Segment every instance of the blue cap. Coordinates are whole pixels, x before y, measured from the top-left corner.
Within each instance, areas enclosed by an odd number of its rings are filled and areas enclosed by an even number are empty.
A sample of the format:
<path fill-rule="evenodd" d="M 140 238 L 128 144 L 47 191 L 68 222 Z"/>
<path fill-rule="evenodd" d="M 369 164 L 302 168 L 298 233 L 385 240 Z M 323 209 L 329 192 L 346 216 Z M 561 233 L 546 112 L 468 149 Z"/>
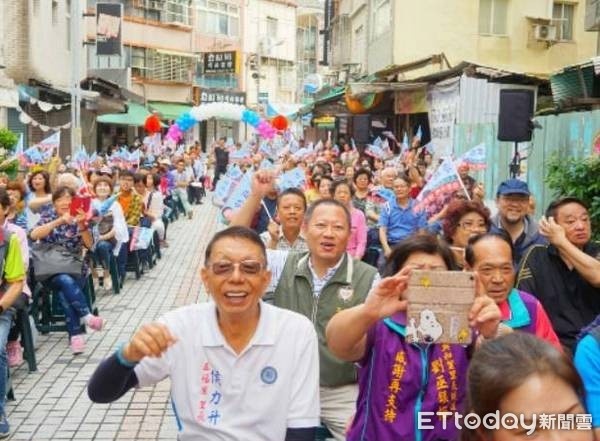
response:
<path fill-rule="evenodd" d="M 516 179 L 510 179 L 501 183 L 498 188 L 497 192 L 497 196 L 511 194 L 520 194 L 528 196 L 530 195 L 530 191 L 526 182 Z"/>

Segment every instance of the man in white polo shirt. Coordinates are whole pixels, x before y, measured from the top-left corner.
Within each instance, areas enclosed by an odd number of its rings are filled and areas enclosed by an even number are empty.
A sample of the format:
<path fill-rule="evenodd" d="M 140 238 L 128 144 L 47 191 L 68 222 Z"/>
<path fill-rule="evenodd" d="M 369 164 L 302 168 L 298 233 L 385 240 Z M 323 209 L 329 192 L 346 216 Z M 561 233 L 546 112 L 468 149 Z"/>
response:
<path fill-rule="evenodd" d="M 319 365 L 316 333 L 310 321 L 302 315 L 263 303 L 260 299 L 269 283 L 271 275 L 266 266 L 266 254 L 264 244 L 256 233 L 243 227 L 231 227 L 216 234 L 207 247 L 202 279 L 214 302 L 187 306 L 168 313 L 159 322 L 143 326 L 126 345 L 120 347 L 115 354 L 101 363 L 88 384 L 88 393 L 92 401 L 104 403 L 116 400 L 132 387 L 152 385 L 168 377 L 171 381 L 171 396 L 178 422 L 180 440 L 276 440 L 313 441 L 319 421 Z"/>

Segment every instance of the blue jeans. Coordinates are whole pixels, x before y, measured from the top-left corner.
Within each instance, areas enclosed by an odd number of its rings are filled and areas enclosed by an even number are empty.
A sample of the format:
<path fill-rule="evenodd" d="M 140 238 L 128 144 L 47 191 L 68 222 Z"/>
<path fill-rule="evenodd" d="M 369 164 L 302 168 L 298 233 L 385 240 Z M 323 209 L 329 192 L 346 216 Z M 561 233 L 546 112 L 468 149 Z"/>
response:
<path fill-rule="evenodd" d="M 122 243 L 119 253 L 117 257 L 117 263 L 119 275 L 123 281 L 126 276 L 126 269 L 129 251 L 130 242 Z M 133 229 L 130 226 L 129 229 L 130 239 L 131 237 Z"/>
<path fill-rule="evenodd" d="M 14 308 L 9 308 L 0 315 L 0 415 L 4 415 L 4 409 L 6 397 L 6 389 L 8 377 L 8 371 L 6 345 L 15 312 Z"/>
<path fill-rule="evenodd" d="M 113 245 L 108 241 L 100 240 L 96 245 L 94 252 L 93 251 L 95 261 L 101 263 L 105 270 L 109 271 L 110 267 L 110 263 L 111 253 L 113 253 Z"/>
<path fill-rule="evenodd" d="M 61 303 L 65 313 L 66 323 L 67 329 L 69 336 L 79 335 L 81 332 L 81 319 L 90 313 L 83 291 L 83 278 L 75 278 L 66 274 L 59 274 L 52 277 L 49 281 L 49 286 L 56 292 L 58 292 Z"/>

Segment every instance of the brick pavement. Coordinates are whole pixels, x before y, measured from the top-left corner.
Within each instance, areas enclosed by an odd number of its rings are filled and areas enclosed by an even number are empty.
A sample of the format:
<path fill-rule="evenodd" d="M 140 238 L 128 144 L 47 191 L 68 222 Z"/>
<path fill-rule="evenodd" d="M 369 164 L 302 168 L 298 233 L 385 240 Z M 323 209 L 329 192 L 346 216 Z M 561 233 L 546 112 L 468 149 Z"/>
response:
<path fill-rule="evenodd" d="M 198 271 L 207 242 L 217 229 L 217 210 L 209 201 L 195 208 L 194 220 L 180 219 L 168 227 L 169 248 L 164 249 L 163 257 L 153 269 L 136 282 L 131 273 L 119 296 L 99 291 L 97 302 L 101 315 L 108 321 L 104 332 L 87 334 L 87 348 L 85 353 L 74 357 L 69 350 L 66 332 L 38 336 L 36 353 L 39 371 L 29 374 L 25 363 L 11 372 L 16 401 L 8 403 L 6 409 L 12 433 L 11 440 L 170 440 L 176 439 L 176 425 L 169 399 L 169 381 L 164 381 L 154 387 L 129 392 L 118 401 L 109 405 L 93 404 L 87 396 L 86 383 L 99 362 L 113 351 L 118 343 L 126 341 L 140 325 L 155 319 L 164 313 L 179 306 L 205 299 L 201 286 Z"/>

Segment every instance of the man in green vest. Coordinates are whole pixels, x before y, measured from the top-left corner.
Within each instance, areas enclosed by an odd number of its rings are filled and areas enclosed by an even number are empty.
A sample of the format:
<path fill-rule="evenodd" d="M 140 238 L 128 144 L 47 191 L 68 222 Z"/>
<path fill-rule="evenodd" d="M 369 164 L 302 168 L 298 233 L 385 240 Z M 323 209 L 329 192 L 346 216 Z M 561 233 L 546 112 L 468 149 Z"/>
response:
<path fill-rule="evenodd" d="M 342 362 L 330 352 L 326 344 L 325 329 L 332 316 L 340 311 L 363 303 L 372 287 L 378 282 L 379 276 L 375 268 L 351 257 L 346 251 L 347 243 L 351 233 L 349 212 L 342 204 L 331 199 L 323 199 L 312 204 L 305 213 L 302 230 L 308 246 L 308 252 L 294 252 L 278 250 L 267 250 L 268 265 L 273 277 L 269 290 L 274 292 L 274 305 L 303 314 L 313 322 L 319 338 L 321 419 L 337 440 L 345 440 L 345 428 L 354 413 L 358 390 L 356 370 L 352 363 Z M 251 197 L 261 197 L 271 188 L 274 177 L 271 171 L 261 170 L 254 174 Z"/>

